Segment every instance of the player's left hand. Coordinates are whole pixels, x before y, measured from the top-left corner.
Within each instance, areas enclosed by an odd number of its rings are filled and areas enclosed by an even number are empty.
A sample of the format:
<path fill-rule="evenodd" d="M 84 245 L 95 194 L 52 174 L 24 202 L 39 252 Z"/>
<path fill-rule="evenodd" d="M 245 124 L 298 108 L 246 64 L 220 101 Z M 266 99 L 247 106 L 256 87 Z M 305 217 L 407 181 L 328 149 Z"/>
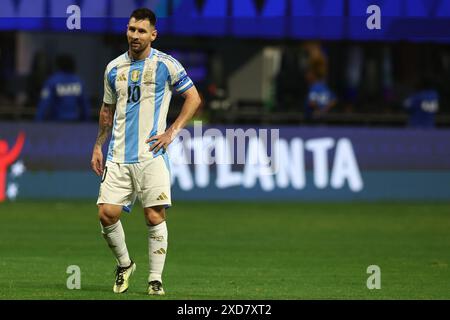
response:
<path fill-rule="evenodd" d="M 167 130 L 165 133 L 151 137 L 144 142 L 149 143 L 153 141 L 155 142 L 150 146 L 149 151 L 153 152 L 155 154 L 162 148 L 166 151 L 168 147 L 168 145 L 172 142 L 172 138 L 170 133 Z"/>

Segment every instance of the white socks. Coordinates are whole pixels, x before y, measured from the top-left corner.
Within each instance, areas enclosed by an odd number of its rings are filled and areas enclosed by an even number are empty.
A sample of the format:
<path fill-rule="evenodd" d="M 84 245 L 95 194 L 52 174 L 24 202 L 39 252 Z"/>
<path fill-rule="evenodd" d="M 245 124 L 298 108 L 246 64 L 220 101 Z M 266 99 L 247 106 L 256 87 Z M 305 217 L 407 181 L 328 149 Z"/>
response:
<path fill-rule="evenodd" d="M 149 232 L 148 236 L 149 248 L 149 262 L 150 270 L 148 281 L 152 281 L 157 280 L 162 282 L 162 274 L 164 266 L 166 256 L 167 248 L 167 241 L 168 235 L 167 226 L 165 220 L 163 222 L 155 226 L 148 225 Z"/>
<path fill-rule="evenodd" d="M 104 237 L 112 251 L 120 267 L 128 267 L 131 263 L 125 241 L 125 236 L 123 228 L 120 219 L 118 222 L 112 225 L 105 227 L 101 225 L 103 237 Z"/>
<path fill-rule="evenodd" d="M 162 275 L 166 257 L 168 233 L 166 223 L 164 220 L 163 222 L 155 226 L 148 225 L 149 261 L 149 275 L 148 282 L 156 280 L 162 282 Z M 128 267 L 131 263 L 125 241 L 125 234 L 120 220 L 116 223 L 106 227 L 102 226 L 102 233 L 118 263 L 122 267 Z"/>

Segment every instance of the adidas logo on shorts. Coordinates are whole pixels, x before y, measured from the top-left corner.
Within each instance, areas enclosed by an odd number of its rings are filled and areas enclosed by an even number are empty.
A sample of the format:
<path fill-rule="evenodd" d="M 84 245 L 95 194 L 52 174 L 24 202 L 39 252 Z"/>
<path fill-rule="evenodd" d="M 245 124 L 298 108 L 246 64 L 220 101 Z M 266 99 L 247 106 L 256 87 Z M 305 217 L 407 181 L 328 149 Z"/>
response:
<path fill-rule="evenodd" d="M 158 197 L 156 200 L 168 200 L 168 198 L 163 191 Z"/>

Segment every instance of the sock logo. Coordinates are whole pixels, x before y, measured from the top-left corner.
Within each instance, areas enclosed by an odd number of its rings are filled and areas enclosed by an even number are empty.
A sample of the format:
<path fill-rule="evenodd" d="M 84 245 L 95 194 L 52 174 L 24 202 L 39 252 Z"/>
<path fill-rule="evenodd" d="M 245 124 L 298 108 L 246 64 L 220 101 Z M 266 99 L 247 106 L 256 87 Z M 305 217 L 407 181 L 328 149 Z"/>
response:
<path fill-rule="evenodd" d="M 157 200 L 167 200 L 168 198 L 164 192 L 163 192 L 158 196 Z"/>
<path fill-rule="evenodd" d="M 152 235 L 151 234 L 150 239 L 161 242 L 162 240 L 163 242 L 164 237 L 161 235 L 162 236 Z"/>
<path fill-rule="evenodd" d="M 165 254 L 166 252 L 164 248 L 161 248 L 153 252 L 153 254 Z"/>

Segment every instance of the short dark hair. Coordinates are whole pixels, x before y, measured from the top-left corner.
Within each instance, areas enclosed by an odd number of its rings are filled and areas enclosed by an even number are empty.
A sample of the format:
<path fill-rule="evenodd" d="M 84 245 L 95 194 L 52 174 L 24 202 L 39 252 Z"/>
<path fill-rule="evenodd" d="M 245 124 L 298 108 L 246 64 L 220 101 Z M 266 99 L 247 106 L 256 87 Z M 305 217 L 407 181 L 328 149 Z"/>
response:
<path fill-rule="evenodd" d="M 137 20 L 143 20 L 148 19 L 151 25 L 154 26 L 156 25 L 156 17 L 155 13 L 151 10 L 147 8 L 138 8 L 131 13 L 130 19 L 134 17 Z"/>

